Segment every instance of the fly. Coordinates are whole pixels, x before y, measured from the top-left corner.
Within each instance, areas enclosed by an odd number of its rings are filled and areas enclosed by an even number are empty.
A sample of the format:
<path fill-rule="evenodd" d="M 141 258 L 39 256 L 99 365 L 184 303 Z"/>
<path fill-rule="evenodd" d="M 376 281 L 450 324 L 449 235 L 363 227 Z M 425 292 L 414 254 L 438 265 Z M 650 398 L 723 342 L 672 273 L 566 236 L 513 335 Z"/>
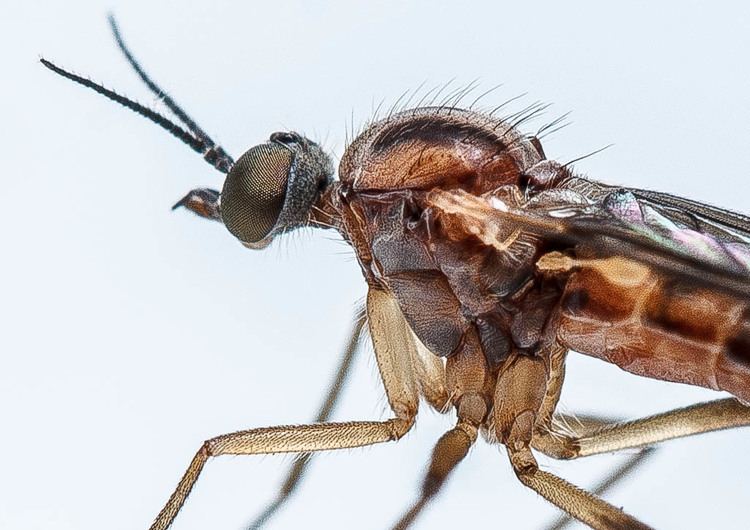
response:
<path fill-rule="evenodd" d="M 368 288 L 365 315 L 357 319 L 338 377 L 315 424 L 249 429 L 206 440 L 150 529 L 169 528 L 211 456 L 311 452 L 366 446 L 401 439 L 415 423 L 420 398 L 439 411 L 456 410 L 456 425 L 437 441 L 419 498 L 395 526 L 407 528 L 480 436 L 504 447 L 518 479 L 564 512 L 595 529 L 646 529 L 647 524 L 537 466 L 535 451 L 563 460 L 652 445 L 664 440 L 750 424 L 750 217 L 668 194 L 606 185 L 573 173 L 569 167 L 547 159 L 539 140 L 516 129 L 524 114 L 509 120 L 451 106 L 419 107 L 396 113 L 371 124 L 346 148 L 335 179 L 333 162 L 318 144 L 295 132 L 277 132 L 235 160 L 149 78 L 125 45 L 114 20 L 110 21 L 117 43 L 137 74 L 177 117 L 181 125 L 129 99 L 42 59 L 44 66 L 148 118 L 192 148 L 226 177 L 222 190 L 194 189 L 174 205 L 221 223 L 246 247 L 259 250 L 284 233 L 304 225 L 335 230 L 353 247 Z M 563 383 L 566 354 L 571 350 L 599 358 L 638 375 L 726 391 L 733 396 L 624 423 L 588 422 L 578 434 L 560 428 L 556 407 Z M 326 422 L 365 324 L 369 330 L 392 418 L 385 421 Z M 276 511 L 296 485 L 306 463 L 296 463 L 279 497 L 253 524 L 259 527 Z"/>

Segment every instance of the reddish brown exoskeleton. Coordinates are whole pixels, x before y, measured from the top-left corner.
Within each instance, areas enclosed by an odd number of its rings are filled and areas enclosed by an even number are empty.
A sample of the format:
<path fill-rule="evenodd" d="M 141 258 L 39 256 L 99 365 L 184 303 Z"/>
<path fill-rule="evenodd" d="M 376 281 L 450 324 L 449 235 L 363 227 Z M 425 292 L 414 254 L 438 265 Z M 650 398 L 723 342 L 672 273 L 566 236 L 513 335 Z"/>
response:
<path fill-rule="evenodd" d="M 111 22 L 119 46 L 142 79 L 183 123 L 185 128 L 138 104 L 42 59 L 43 65 L 140 113 L 181 139 L 227 176 L 222 192 L 198 188 L 177 203 L 201 216 L 221 222 L 248 248 L 264 248 L 275 236 L 304 225 L 337 230 L 354 248 L 368 287 L 366 317 L 384 387 L 394 418 L 384 421 L 325 423 L 364 323 L 358 319 L 339 378 L 315 424 L 254 429 L 219 436 L 204 442 L 151 529 L 169 528 L 210 456 L 228 454 L 303 453 L 368 445 L 400 439 L 413 425 L 421 397 L 439 411 L 455 409 L 458 423 L 437 442 L 420 498 L 396 525 L 406 528 L 482 433 L 489 442 L 503 444 L 519 480 L 576 519 L 598 529 L 649 528 L 631 516 L 538 467 L 532 450 L 567 459 L 628 448 L 649 446 L 662 440 L 750 424 L 750 218 L 667 194 L 607 186 L 573 174 L 567 167 L 546 159 L 538 138 L 521 134 L 512 121 L 450 106 L 423 107 L 402 111 L 369 125 L 346 150 L 335 181 L 332 161 L 316 143 L 294 132 L 273 133 L 267 142 L 249 149 L 236 162 L 147 77 L 125 46 L 115 24 Z M 563 380 L 565 356 L 571 350 L 598 357 L 639 375 L 726 391 L 735 396 L 626 423 L 598 425 L 580 434 L 560 430 L 553 419 Z M 305 468 L 298 462 L 279 499 L 256 521 L 259 526 L 284 500 Z"/>

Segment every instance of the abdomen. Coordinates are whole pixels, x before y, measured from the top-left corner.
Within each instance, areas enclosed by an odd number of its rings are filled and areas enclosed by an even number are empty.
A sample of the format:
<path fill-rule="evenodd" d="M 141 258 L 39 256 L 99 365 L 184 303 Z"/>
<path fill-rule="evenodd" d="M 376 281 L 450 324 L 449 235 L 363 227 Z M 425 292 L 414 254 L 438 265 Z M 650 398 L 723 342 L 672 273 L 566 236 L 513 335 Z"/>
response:
<path fill-rule="evenodd" d="M 558 339 L 570 349 L 611 362 L 628 371 L 643 376 L 728 391 L 744 401 L 750 401 L 750 302 L 677 278 L 670 278 L 637 262 L 620 257 L 606 259 L 588 260 L 569 277 L 561 303 Z"/>

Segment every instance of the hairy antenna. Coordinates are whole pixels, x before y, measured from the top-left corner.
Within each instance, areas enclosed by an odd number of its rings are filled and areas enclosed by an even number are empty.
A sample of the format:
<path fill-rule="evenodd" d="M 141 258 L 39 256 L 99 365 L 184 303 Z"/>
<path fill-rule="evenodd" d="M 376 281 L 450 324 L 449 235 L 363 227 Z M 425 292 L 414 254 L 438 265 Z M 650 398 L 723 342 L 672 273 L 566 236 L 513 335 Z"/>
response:
<path fill-rule="evenodd" d="M 187 131 L 159 113 L 150 109 L 91 80 L 72 73 L 43 58 L 39 59 L 43 65 L 59 75 L 93 90 L 137 113 L 163 128 L 202 155 L 205 160 L 215 168 L 223 173 L 227 173 L 234 162 L 231 156 L 220 146 L 215 143 L 180 106 L 157 85 L 145 72 L 124 43 L 117 24 L 113 16 L 109 15 L 108 20 L 118 46 L 131 66 L 148 88 L 162 100 L 167 107 L 187 127 Z"/>

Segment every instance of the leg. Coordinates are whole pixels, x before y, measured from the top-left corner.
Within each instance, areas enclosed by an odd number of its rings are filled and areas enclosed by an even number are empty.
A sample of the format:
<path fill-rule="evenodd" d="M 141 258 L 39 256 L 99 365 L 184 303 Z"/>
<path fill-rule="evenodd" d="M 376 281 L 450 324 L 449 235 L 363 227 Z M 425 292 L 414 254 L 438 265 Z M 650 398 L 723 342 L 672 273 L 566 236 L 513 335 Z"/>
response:
<path fill-rule="evenodd" d="M 596 496 L 587 492 L 552 474 L 538 469 L 536 461 L 528 448 L 520 451 L 508 448 L 508 452 L 516 475 L 522 483 L 574 518 L 597 530 L 647 530 L 651 528 Z"/>
<path fill-rule="evenodd" d="M 418 408 L 417 384 L 411 370 L 411 360 L 409 348 L 410 330 L 396 302 L 384 291 L 369 289 L 367 301 L 367 312 L 369 325 L 379 369 L 390 407 L 395 413 L 395 418 L 380 422 L 367 421 L 264 428 L 242 431 L 217 437 L 205 442 L 192 461 L 177 487 L 149 530 L 166 530 L 172 523 L 188 496 L 209 457 L 227 454 L 239 455 L 268 454 L 286 452 L 307 453 L 328 450 L 359 447 L 400 439 L 413 424 Z"/>
<path fill-rule="evenodd" d="M 601 482 L 591 489 L 592 494 L 601 497 L 614 486 L 629 475 L 655 452 L 655 448 L 650 447 L 646 447 L 631 457 L 624 463 L 611 472 Z M 544 530 L 561 530 L 573 522 L 573 518 L 565 513 Z"/>
<path fill-rule="evenodd" d="M 346 348 L 335 377 L 330 386 L 325 399 L 314 421 L 320 423 L 328 421 L 342 389 L 357 351 L 364 324 L 364 318 L 358 310 Z M 260 528 L 267 520 L 273 516 L 288 499 L 297 488 L 310 462 L 312 455 L 305 458 L 300 458 L 293 465 L 289 471 L 275 499 L 250 523 L 249 528 L 254 529 Z"/>
<path fill-rule="evenodd" d="M 556 429 L 567 430 L 582 436 L 595 432 L 605 427 L 622 422 L 615 418 L 596 415 L 575 413 L 571 414 L 567 414 L 555 413 L 552 424 Z"/>
<path fill-rule="evenodd" d="M 224 455 L 241 455 L 268 454 L 292 452 L 301 453 L 366 446 L 399 439 L 408 431 L 414 421 L 409 419 L 394 418 L 383 422 L 354 422 L 260 428 L 223 435 L 209 440 L 204 443 L 193 459 L 178 485 L 150 528 L 152 530 L 164 530 L 170 527 L 193 487 L 209 457 Z"/>
<path fill-rule="evenodd" d="M 576 414 L 572 415 L 556 414 L 552 423 L 558 431 L 577 434 L 581 436 L 592 433 L 608 426 L 618 423 L 615 419 L 597 416 Z M 631 474 L 656 452 L 654 447 L 646 447 L 635 454 L 630 456 L 626 461 L 613 470 L 591 489 L 591 493 L 597 496 L 602 497 L 611 489 Z M 574 521 L 569 514 L 563 514 L 544 530 L 561 530 Z"/>
<path fill-rule="evenodd" d="M 398 417 L 412 418 L 416 416 L 419 400 L 418 384 L 413 371 L 413 360 L 417 354 L 412 332 L 396 300 L 389 293 L 370 287 L 367 297 L 367 315 L 370 333 L 376 357 L 378 367 L 390 407 Z"/>
<path fill-rule="evenodd" d="M 580 415 L 568 415 L 555 413 L 561 392 L 565 374 L 565 361 L 567 354 L 567 350 L 556 343 L 549 353 L 547 389 L 538 414 L 535 430 L 546 432 L 554 427 L 563 432 L 589 433 L 602 427 L 616 423 L 615 419 L 592 416 Z M 651 450 L 647 449 L 630 458 L 626 463 L 616 469 L 591 491 L 594 495 L 601 496 L 642 462 Z M 560 530 L 574 521 L 573 517 L 563 512 L 559 518 L 545 530 Z"/>
<path fill-rule="evenodd" d="M 610 504 L 554 475 L 540 470 L 530 448 L 540 416 L 547 391 L 548 369 L 539 357 L 518 356 L 510 361 L 508 367 L 501 372 L 496 385 L 494 400 L 494 418 L 497 438 L 506 446 L 514 471 L 521 482 L 574 518 L 597 530 L 645 529 L 649 527 Z"/>
<path fill-rule="evenodd" d="M 412 331 L 411 335 L 415 348 L 411 351 L 412 357 L 412 369 L 421 394 L 430 405 L 436 410 L 441 413 L 445 413 L 450 405 L 448 392 L 446 386 L 446 377 L 445 370 L 442 359 L 435 355 L 422 344 Z"/>
<path fill-rule="evenodd" d="M 413 522 L 426 505 L 439 491 L 450 473 L 466 455 L 476 439 L 477 435 L 477 429 L 460 424 L 440 437 L 432 454 L 430 465 L 422 485 L 422 490 L 419 498 L 394 526 L 392 530 L 406 530 Z"/>
<path fill-rule="evenodd" d="M 647 446 L 666 440 L 719 430 L 750 425 L 750 408 L 732 397 L 679 409 L 629 422 L 607 426 L 592 433 L 576 437 L 553 431 L 536 433 L 532 442 L 534 448 L 554 458 L 569 459 L 632 448 Z"/>
<path fill-rule="evenodd" d="M 562 390 L 565 374 L 565 362 L 568 350 L 555 343 L 550 349 L 542 352 L 542 358 L 547 359 L 547 372 L 546 391 L 539 410 L 537 414 L 536 426 L 537 430 L 544 430 L 549 428 L 552 424 L 555 412 Z"/>
<path fill-rule="evenodd" d="M 466 455 L 477 438 L 478 425 L 484 417 L 487 411 L 485 402 L 478 394 L 470 393 L 462 396 L 458 406 L 458 421 L 456 426 L 441 437 L 437 443 L 432 455 L 430 465 L 422 485 L 421 495 L 408 511 L 401 518 L 392 529 L 396 530 L 405 530 L 409 527 L 431 499 L 438 493 L 448 476 L 458 464 Z"/>
<path fill-rule="evenodd" d="M 602 425 L 600 419 L 587 419 L 583 421 L 585 432 L 579 436 L 571 436 L 567 434 L 553 431 L 535 434 L 532 444 L 534 448 L 552 457 L 569 459 L 649 445 L 670 439 L 688 436 L 718 430 L 750 425 L 750 407 L 743 405 L 735 399 L 729 398 L 700 404 L 625 423 Z M 653 453 L 653 449 L 648 447 L 633 456 L 608 476 L 594 490 L 595 494 L 600 495 L 631 473 Z M 556 530 L 563 528 L 570 520 L 563 517 L 547 529 Z"/>
<path fill-rule="evenodd" d="M 450 473 L 466 455 L 476 439 L 479 426 L 485 421 L 488 411 L 488 403 L 485 392 L 488 369 L 484 355 L 479 345 L 478 336 L 466 336 L 461 350 L 453 355 L 446 363 L 446 368 L 442 379 L 438 378 L 440 387 L 448 387 L 442 392 L 450 394 L 450 404 L 457 409 L 457 425 L 440 438 L 433 452 L 430 465 L 422 485 L 422 490 L 419 498 L 394 526 L 394 530 L 404 530 L 409 527 L 431 499 L 438 493 Z"/>

